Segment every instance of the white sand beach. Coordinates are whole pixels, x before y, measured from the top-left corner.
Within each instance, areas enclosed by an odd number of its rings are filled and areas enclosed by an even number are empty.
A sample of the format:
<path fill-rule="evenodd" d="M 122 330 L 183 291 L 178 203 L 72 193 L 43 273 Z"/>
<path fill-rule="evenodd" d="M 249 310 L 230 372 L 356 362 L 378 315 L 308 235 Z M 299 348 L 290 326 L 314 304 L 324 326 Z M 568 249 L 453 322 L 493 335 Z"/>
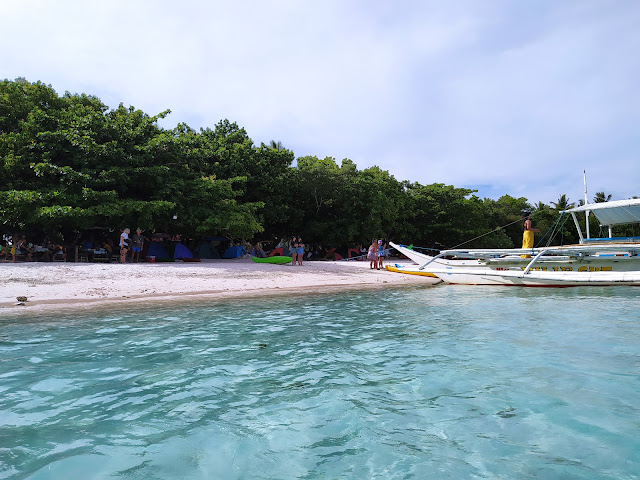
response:
<path fill-rule="evenodd" d="M 369 262 L 337 262 L 325 261 L 307 262 L 302 266 L 262 264 L 253 263 L 250 259 L 210 260 L 199 263 L 131 263 L 127 264 L 69 263 L 0 263 L 0 314 L 19 311 L 42 312 L 74 308 L 91 308 L 117 306 L 152 302 L 181 301 L 192 299 L 220 299 L 232 297 L 249 297 L 269 295 L 302 295 L 306 293 L 343 291 L 349 289 L 381 288 L 404 285 L 429 285 L 435 283 L 437 279 L 369 269 Z M 27 297 L 27 302 L 18 302 L 17 297 Z"/>

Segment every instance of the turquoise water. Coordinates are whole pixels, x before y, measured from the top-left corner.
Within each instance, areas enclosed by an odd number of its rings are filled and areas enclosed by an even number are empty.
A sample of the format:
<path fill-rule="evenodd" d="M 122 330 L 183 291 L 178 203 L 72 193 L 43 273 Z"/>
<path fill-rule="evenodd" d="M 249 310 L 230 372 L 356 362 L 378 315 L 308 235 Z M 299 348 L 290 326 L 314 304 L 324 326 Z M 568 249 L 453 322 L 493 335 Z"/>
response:
<path fill-rule="evenodd" d="M 636 288 L 539 289 L 440 286 L 262 300 L 51 318 L 0 318 L 0 478 L 33 479 L 303 479 L 521 478 L 640 479 L 640 302 Z"/>

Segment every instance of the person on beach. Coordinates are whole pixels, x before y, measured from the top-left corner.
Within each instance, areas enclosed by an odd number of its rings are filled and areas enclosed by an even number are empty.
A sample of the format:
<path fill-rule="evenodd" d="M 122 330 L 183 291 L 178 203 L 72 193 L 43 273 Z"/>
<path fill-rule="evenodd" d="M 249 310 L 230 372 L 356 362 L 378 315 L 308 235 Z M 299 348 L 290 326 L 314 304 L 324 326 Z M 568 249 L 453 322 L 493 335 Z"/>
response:
<path fill-rule="evenodd" d="M 379 271 L 383 266 L 383 260 L 385 253 L 385 249 L 386 245 L 383 245 L 383 241 L 378 239 L 378 243 L 377 268 Z"/>
<path fill-rule="evenodd" d="M 25 235 L 23 235 L 21 239 L 18 241 L 14 251 L 13 252 L 13 262 L 17 261 L 16 260 L 16 256 L 24 256 L 26 261 L 32 261 L 32 256 L 33 250 L 30 248 Z"/>
<path fill-rule="evenodd" d="M 299 267 L 303 265 L 304 250 L 304 246 L 305 246 L 301 238 L 298 238 L 297 249 L 298 263 Z"/>
<path fill-rule="evenodd" d="M 0 246 L 0 258 L 4 258 L 5 260 L 9 260 L 8 259 L 11 254 L 10 255 L 11 248 L 8 241 L 5 241 L 5 245 Z"/>
<path fill-rule="evenodd" d="M 257 243 L 256 243 L 251 252 L 251 256 L 253 257 L 264 258 L 267 256 L 261 247 L 259 242 Z"/>
<path fill-rule="evenodd" d="M 370 269 L 374 269 L 377 268 L 377 244 L 375 240 L 376 239 L 374 239 L 368 250 L 367 255 L 368 260 L 369 258 L 370 264 Z"/>
<path fill-rule="evenodd" d="M 120 263 L 126 263 L 126 257 L 130 241 L 129 237 L 130 229 L 126 227 L 122 232 L 120 236 L 119 246 L 120 248 Z"/>
<path fill-rule="evenodd" d="M 529 213 L 526 213 L 526 217 L 523 226 L 523 237 L 522 248 L 525 249 L 534 248 L 534 232 L 538 232 L 538 229 L 533 228 Z M 521 255 L 522 258 L 531 258 L 531 255 Z"/>
<path fill-rule="evenodd" d="M 135 234 L 132 237 L 131 257 L 133 263 L 134 257 L 137 264 L 139 261 L 139 256 L 142 250 L 144 242 L 143 231 L 142 229 L 138 227 Z"/>
<path fill-rule="evenodd" d="M 54 252 L 52 256 L 52 261 L 66 261 L 67 255 L 65 248 L 62 244 L 57 244 L 52 248 L 54 248 Z"/>
<path fill-rule="evenodd" d="M 294 266 L 296 265 L 297 255 L 297 237 L 293 237 L 289 245 L 289 249 L 292 259 L 292 265 Z"/>

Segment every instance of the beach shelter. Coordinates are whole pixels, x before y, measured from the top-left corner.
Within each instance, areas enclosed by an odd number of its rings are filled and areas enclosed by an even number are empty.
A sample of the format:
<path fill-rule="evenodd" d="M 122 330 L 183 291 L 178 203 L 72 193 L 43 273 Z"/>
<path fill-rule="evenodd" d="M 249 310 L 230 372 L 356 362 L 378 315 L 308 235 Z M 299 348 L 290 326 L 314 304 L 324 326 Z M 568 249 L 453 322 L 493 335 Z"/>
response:
<path fill-rule="evenodd" d="M 231 246 L 224 252 L 223 257 L 223 258 L 227 259 L 236 258 L 243 256 L 245 253 L 244 247 L 240 246 Z"/>
<path fill-rule="evenodd" d="M 228 238 L 216 236 L 210 236 L 204 238 L 198 248 L 198 254 L 199 258 L 215 259 L 219 259 L 221 254 L 224 250 L 224 247 L 229 244 L 230 240 Z"/>
<path fill-rule="evenodd" d="M 173 258 L 178 259 L 186 258 L 190 259 L 194 258 L 192 253 L 184 244 L 180 243 L 178 243 L 175 247 L 174 254 Z"/>
<path fill-rule="evenodd" d="M 210 242 L 203 241 L 198 247 L 197 252 L 199 258 L 208 259 L 219 259 L 220 257 L 219 253 L 218 253 L 217 249 L 213 248 L 212 247 Z"/>
<path fill-rule="evenodd" d="M 160 242 L 150 242 L 149 248 L 147 252 L 147 256 L 152 256 L 158 258 L 171 258 L 168 252 Z"/>

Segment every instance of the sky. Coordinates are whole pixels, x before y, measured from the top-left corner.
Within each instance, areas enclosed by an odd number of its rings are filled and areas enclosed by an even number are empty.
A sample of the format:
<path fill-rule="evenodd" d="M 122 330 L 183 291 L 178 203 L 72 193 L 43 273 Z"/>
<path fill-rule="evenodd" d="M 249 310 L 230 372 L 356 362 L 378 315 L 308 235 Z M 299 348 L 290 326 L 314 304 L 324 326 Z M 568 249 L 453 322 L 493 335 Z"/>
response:
<path fill-rule="evenodd" d="M 172 113 L 158 124 L 167 130 L 183 122 L 195 129 L 212 127 L 225 118 L 244 128 L 256 145 L 276 140 L 299 157 L 309 155 L 353 160 L 360 169 L 378 166 L 400 179 L 423 184 L 440 183 L 478 190 L 477 196 L 497 199 L 504 194 L 550 204 L 566 193 L 571 202 L 584 198 L 583 173 L 586 169 L 589 199 L 602 190 L 616 200 L 640 195 L 640 3 L 636 0 L 385 0 L 184 0 L 180 2 L 160 0 L 0 0 L 0 79 L 22 78 L 49 84 L 59 93 L 86 93 L 100 98 L 108 107 L 133 106 L 152 116 L 170 108 Z"/>

